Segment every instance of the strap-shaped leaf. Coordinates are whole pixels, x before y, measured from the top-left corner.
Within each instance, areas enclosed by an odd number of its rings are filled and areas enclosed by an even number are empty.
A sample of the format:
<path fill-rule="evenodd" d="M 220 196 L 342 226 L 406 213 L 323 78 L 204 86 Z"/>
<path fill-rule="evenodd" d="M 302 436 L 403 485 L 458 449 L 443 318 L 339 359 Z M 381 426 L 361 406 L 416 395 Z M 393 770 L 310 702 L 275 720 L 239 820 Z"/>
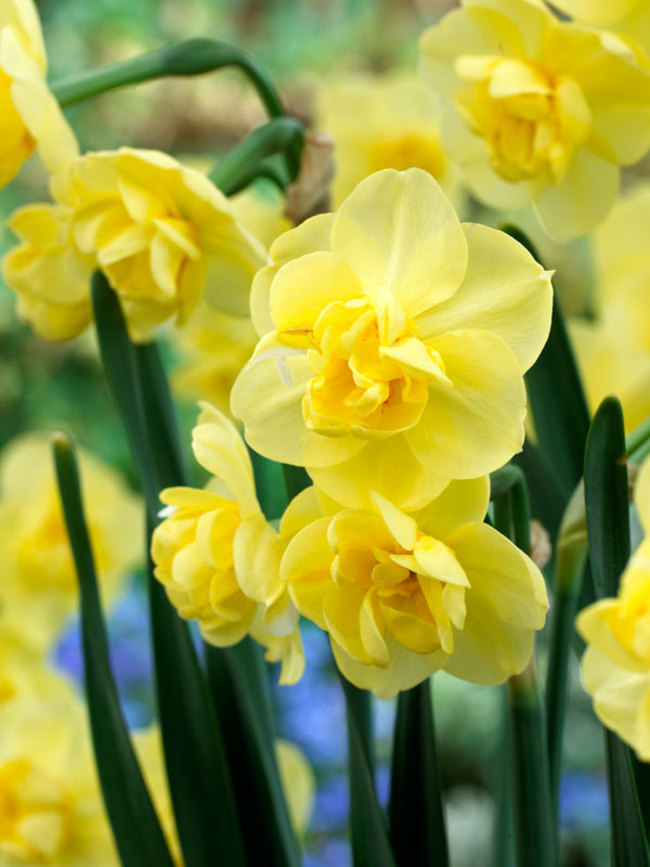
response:
<path fill-rule="evenodd" d="M 589 413 L 577 366 L 562 313 L 556 298 L 554 296 L 551 328 L 547 342 L 536 362 L 526 375 L 526 382 L 537 438 L 541 449 L 550 465 L 555 468 L 567 500 L 582 476 L 585 441 L 589 427 Z M 529 238 L 518 228 L 509 225 L 502 228 L 527 248 L 537 261 L 541 262 L 539 255 Z"/>
<path fill-rule="evenodd" d="M 377 798 L 373 776 L 374 763 L 371 730 L 371 716 L 370 693 L 357 689 L 340 674 L 340 680 L 345 694 L 348 736 L 348 759 L 350 798 L 350 830 L 354 867 L 397 867 L 390 843 L 386 822 Z"/>
<path fill-rule="evenodd" d="M 298 867 L 300 860 L 297 842 L 292 826 L 275 753 L 272 715 L 261 648 L 249 637 L 235 647 L 222 649 L 206 647 L 208 674 L 215 706 L 223 733 L 247 856 L 248 864 L 263 864 L 267 867 Z"/>
<path fill-rule="evenodd" d="M 93 743 L 102 792 L 121 862 L 126 867 L 172 867 L 173 862 L 135 754 L 121 708 L 109 661 L 108 641 L 102 612 L 92 551 L 84 515 L 79 475 L 72 443 L 65 434 L 59 433 L 52 438 L 56 472 L 65 520 L 80 587 L 81 627 L 85 684 Z"/>
<path fill-rule="evenodd" d="M 245 859 L 227 762 L 207 686 L 186 624 L 180 620 L 168 601 L 164 589 L 152 576 L 152 565 L 148 557 L 149 590 L 157 697 L 167 774 L 181 846 L 187 867 L 208 867 L 217 863 L 244 866 Z M 159 431 L 148 426 L 141 386 L 140 368 L 128 336 L 118 299 L 101 273 L 96 272 L 93 278 L 92 295 L 101 354 L 105 373 L 124 424 L 147 500 L 147 544 L 157 518 L 159 484 L 152 448 Z M 145 406 L 150 409 L 151 403 L 149 394 Z"/>
<path fill-rule="evenodd" d="M 288 808 L 281 782 L 274 745 L 272 711 L 262 650 L 251 638 L 234 647 L 222 650 L 205 645 L 212 704 L 223 745 L 248 864 L 264 863 L 270 867 L 297 867 L 299 860 L 297 842 L 291 826 Z M 186 475 L 177 423 L 166 377 L 157 346 L 152 343 L 135 348 L 136 365 L 142 392 L 145 419 L 149 430 L 157 434 L 151 439 L 154 462 L 161 487 L 185 483 Z M 154 642 L 158 641 L 160 658 L 173 650 L 166 640 L 168 627 L 158 636 L 154 625 Z M 164 600 L 159 603 L 162 610 L 158 618 L 168 618 L 169 605 Z M 175 699 L 172 693 L 165 704 L 173 716 Z M 277 482 L 282 483 L 281 468 L 275 463 Z M 170 613 L 178 626 L 185 627 L 174 612 Z M 162 588 L 158 587 L 151 592 L 159 595 Z"/>
<path fill-rule="evenodd" d="M 390 820 L 390 836 L 396 863 L 402 867 L 413 865 L 420 867 L 448 867 L 449 855 L 437 758 L 430 681 L 428 679 L 415 687 L 399 694 L 395 727 L 391 775 Z"/>
<path fill-rule="evenodd" d="M 597 598 L 617 596 L 620 579 L 630 555 L 629 497 L 626 448 L 622 409 L 616 397 L 611 396 L 604 399 L 596 412 L 587 440 L 584 465 L 585 504 L 588 540 L 592 574 Z"/>
<path fill-rule="evenodd" d="M 620 404 L 615 397 L 607 397 L 599 406 L 588 435 L 585 456 L 585 502 L 589 550 L 596 594 L 598 598 L 617 596 L 621 577 L 630 555 L 629 499 L 624 421 Z M 614 733 L 606 731 L 607 766 L 610 800 L 612 867 L 622 867 L 633 864 L 645 867 L 650 863 L 645 829 L 636 788 L 636 782 L 629 750 Z"/>

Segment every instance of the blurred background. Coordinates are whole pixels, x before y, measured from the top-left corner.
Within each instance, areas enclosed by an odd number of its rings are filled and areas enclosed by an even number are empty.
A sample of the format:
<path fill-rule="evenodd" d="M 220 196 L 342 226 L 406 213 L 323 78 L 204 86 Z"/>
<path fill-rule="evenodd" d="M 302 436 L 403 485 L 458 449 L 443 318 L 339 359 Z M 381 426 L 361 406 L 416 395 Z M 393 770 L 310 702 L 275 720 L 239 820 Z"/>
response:
<path fill-rule="evenodd" d="M 251 51 L 276 79 L 289 110 L 311 123 L 320 90 L 350 74 L 417 74 L 417 36 L 454 4 L 443 0 L 238 0 L 41 0 L 40 6 L 52 82 L 83 69 L 127 58 L 180 38 L 199 35 L 229 40 Z M 0 286 L 0 446 L 24 431 L 64 428 L 82 445 L 119 470 L 136 487 L 132 463 L 99 366 L 92 332 L 67 343 L 47 343 L 16 319 L 13 296 Z M 164 81 L 101 96 L 67 113 L 85 150 L 127 145 L 165 150 L 196 166 L 208 166 L 264 117 L 255 93 L 233 72 L 220 72 L 197 79 Z M 479 688 L 440 674 L 434 678 L 435 712 L 454 867 L 489 863 L 495 810 L 505 773 L 499 741 L 504 727 L 505 693 L 498 689 Z M 306 867 L 345 867 L 351 862 L 345 836 L 348 794 L 345 773 L 346 752 L 343 704 L 325 636 L 314 628 L 305 628 L 306 674 L 296 687 L 275 688 L 280 734 L 301 746 L 314 769 L 318 785 L 312 818 L 304 843 Z M 573 867 L 608 864 L 607 803 L 601 730 L 581 689 L 574 659 L 561 798 L 563 864 Z M 153 714 L 145 593 L 142 576 L 136 574 L 110 616 L 113 660 L 130 724 L 148 725 Z M 20 203 L 47 198 L 46 179 L 34 160 L 2 194 L 3 220 Z M 375 721 L 378 740 L 378 788 L 383 802 L 387 801 L 393 704 L 375 701 Z M 73 621 L 55 651 L 56 662 L 78 678 L 81 672 L 78 630 Z M 568 256 L 578 289 L 589 283 L 589 268 L 581 245 Z M 179 394 L 179 410 L 187 444 L 196 412 L 195 400 Z M 172 369 L 182 360 L 182 350 L 172 340 L 163 338 L 164 357 Z M 13 242 L 8 229 L 3 229 L 3 250 Z"/>

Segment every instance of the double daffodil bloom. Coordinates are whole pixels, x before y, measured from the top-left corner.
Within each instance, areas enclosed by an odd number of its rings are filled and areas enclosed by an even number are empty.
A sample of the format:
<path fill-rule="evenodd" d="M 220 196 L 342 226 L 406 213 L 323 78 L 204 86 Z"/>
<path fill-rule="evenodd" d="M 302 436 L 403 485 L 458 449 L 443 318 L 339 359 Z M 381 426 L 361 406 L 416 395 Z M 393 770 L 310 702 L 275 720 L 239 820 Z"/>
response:
<path fill-rule="evenodd" d="M 588 645 L 582 660 L 581 669 L 583 684 L 593 698 L 595 712 L 604 725 L 615 732 L 634 749 L 642 762 L 650 760 L 650 461 L 646 459 L 637 481 L 635 500 L 646 537 L 632 557 L 622 577 L 618 596 L 598 601 L 581 612 L 576 621 L 577 629 Z"/>
<path fill-rule="evenodd" d="M 265 260 L 264 246 L 239 222 L 228 199 L 201 173 L 184 167 L 170 156 L 154 151 L 123 148 L 116 151 L 89 153 L 71 162 L 65 173 L 53 180 L 52 189 L 56 205 L 29 205 L 15 213 L 10 222 L 23 242 L 4 258 L 4 275 L 8 284 L 21 298 L 20 312 L 43 336 L 74 336 L 89 324 L 92 314 L 89 299 L 89 281 L 93 268 L 100 268 L 118 294 L 132 339 L 146 342 L 156 327 L 174 317 L 181 325 L 203 299 L 229 314 L 247 315 L 249 286 L 256 270 Z M 72 282 L 67 282 L 71 272 L 76 276 Z"/>
<path fill-rule="evenodd" d="M 435 94 L 414 76 L 392 74 L 379 77 L 352 76 L 335 80 L 324 85 L 318 95 L 316 114 L 318 127 L 333 137 L 335 144 L 335 175 L 332 186 L 333 204 L 337 208 L 361 180 L 377 171 L 388 168 L 400 170 L 416 167 L 427 171 L 436 178 L 452 201 L 460 197 L 460 185 L 457 170 L 442 148 L 439 125 L 441 105 Z"/>
<path fill-rule="evenodd" d="M 0 455 L 0 543 L 3 553 L 3 578 L 0 595 L 3 619 L 15 629 L 18 622 L 23 640 L 36 648 L 45 649 L 55 640 L 66 620 L 78 607 L 78 585 L 57 487 L 48 436 L 27 434 L 13 440 Z M 139 501 L 127 488 L 116 473 L 83 450 L 80 454 L 80 471 L 90 537 L 105 605 L 116 600 L 130 569 L 135 567 L 140 559 L 143 529 Z"/>
<path fill-rule="evenodd" d="M 192 446 L 197 461 L 213 475 L 212 481 L 205 490 L 181 487 L 165 489 L 161 495 L 165 519 L 154 531 L 151 550 L 157 579 L 164 585 L 169 599 L 182 618 L 198 620 L 205 641 L 217 646 L 232 646 L 249 633 L 266 647 L 269 661 L 282 661 L 281 683 L 294 683 L 303 674 L 304 658 L 298 624 L 298 615 L 279 576 L 279 563 L 283 546 L 283 539 L 265 520 L 256 497 L 252 465 L 245 444 L 230 421 L 206 403 L 193 432 Z"/>
<path fill-rule="evenodd" d="M 61 171 L 78 152 L 76 140 L 45 80 L 47 68 L 45 49 L 38 14 L 32 0 L 4 0 L 0 6 L 0 140 L 0 188 L 5 186 L 17 173 L 36 148 L 48 171 L 54 173 Z"/>
<path fill-rule="evenodd" d="M 372 508 L 337 511 L 310 522 L 289 543 L 281 562 L 281 574 L 299 611 L 329 633 L 334 656 L 342 673 L 356 686 L 372 690 L 378 697 L 389 698 L 412 687 L 441 668 L 460 678 L 482 684 L 496 684 L 523 670 L 531 657 L 535 632 L 543 626 L 548 603 L 543 577 L 530 558 L 483 521 L 489 501 L 489 483 L 486 478 L 451 482 L 441 496 L 416 513 L 408 514 L 377 494 L 371 494 Z M 319 501 L 319 494 L 310 488 L 299 497 Z M 332 512 L 332 504 L 325 502 L 323 511 Z"/>
<path fill-rule="evenodd" d="M 532 201 L 547 232 L 562 241 L 584 234 L 602 220 L 615 202 L 619 186 L 619 166 L 637 163 L 650 147 L 650 73 L 641 67 L 635 49 L 619 37 L 560 20 L 539 0 L 463 0 L 462 8 L 451 12 L 421 37 L 423 73 L 433 88 L 453 103 L 443 121 L 443 143 L 460 165 L 463 180 L 477 197 L 492 207 L 511 209 Z"/>
<path fill-rule="evenodd" d="M 3 865 L 50 865 L 62 867 L 117 867 L 119 861 L 104 808 L 95 770 L 85 712 L 78 698 L 68 697 L 46 702 L 23 700 L 8 703 L 0 709 L 0 860 Z"/>
<path fill-rule="evenodd" d="M 315 483 L 331 497 L 349 507 L 369 506 L 368 491 L 374 490 L 406 508 L 418 508 L 440 492 L 451 478 L 475 478 L 502 465 L 522 447 L 526 404 L 523 375 L 539 354 L 549 331 L 552 295 L 550 277 L 522 246 L 503 233 L 479 225 L 461 224 L 436 181 L 423 170 L 386 170 L 364 179 L 336 213 L 317 216 L 279 238 L 270 249 L 272 263 L 257 273 L 251 293 L 252 319 L 262 336 L 252 358 L 234 385 L 231 401 L 232 413 L 245 423 L 247 440 L 256 451 L 279 462 L 306 466 Z"/>

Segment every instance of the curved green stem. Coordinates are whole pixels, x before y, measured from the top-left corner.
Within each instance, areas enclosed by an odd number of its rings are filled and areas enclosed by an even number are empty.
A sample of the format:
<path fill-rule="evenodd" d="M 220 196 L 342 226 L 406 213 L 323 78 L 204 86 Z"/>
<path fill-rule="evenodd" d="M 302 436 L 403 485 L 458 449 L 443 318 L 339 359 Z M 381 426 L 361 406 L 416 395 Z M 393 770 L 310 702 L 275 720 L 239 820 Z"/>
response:
<path fill-rule="evenodd" d="M 285 153 L 287 157 L 290 181 L 296 177 L 298 165 L 289 165 L 289 155 L 299 155 L 304 137 L 304 127 L 298 120 L 280 116 L 255 129 L 238 145 L 211 171 L 209 176 L 213 183 L 227 195 L 231 195 L 244 187 L 252 178 L 268 157 L 278 153 Z"/>
<path fill-rule="evenodd" d="M 63 108 L 108 91 L 169 76 L 191 76 L 200 75 L 226 67 L 235 67 L 241 70 L 255 87 L 270 117 L 284 116 L 284 110 L 277 90 L 263 67 L 250 55 L 241 49 L 221 41 L 203 38 L 192 38 L 153 51 L 137 57 L 81 73 L 53 83 L 50 88 Z"/>

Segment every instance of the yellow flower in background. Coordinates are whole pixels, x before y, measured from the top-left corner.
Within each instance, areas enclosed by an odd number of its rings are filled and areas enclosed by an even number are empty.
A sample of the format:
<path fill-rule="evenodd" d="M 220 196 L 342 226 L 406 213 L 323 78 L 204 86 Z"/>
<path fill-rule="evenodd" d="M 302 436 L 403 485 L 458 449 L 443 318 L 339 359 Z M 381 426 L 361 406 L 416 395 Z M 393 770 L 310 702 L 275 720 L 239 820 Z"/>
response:
<path fill-rule="evenodd" d="M 27 434 L 13 440 L 0 455 L 0 542 L 3 553 L 3 578 L 0 594 L 3 618 L 10 624 L 19 622 L 23 639 L 38 648 L 47 648 L 57 636 L 67 619 L 78 607 L 77 580 L 60 503 L 48 437 L 40 434 Z M 115 472 L 83 450 L 80 454 L 80 470 L 88 525 L 104 603 L 109 604 L 118 596 L 127 573 L 140 561 L 144 531 L 139 501 L 127 488 Z"/>
<path fill-rule="evenodd" d="M 181 487 L 165 489 L 161 495 L 165 519 L 154 531 L 151 550 L 157 579 L 164 585 L 169 599 L 182 618 L 198 620 L 204 640 L 216 646 L 231 646 L 249 633 L 267 648 L 269 661 L 282 661 L 281 683 L 294 683 L 302 674 L 304 663 L 297 613 L 278 574 L 283 544 L 281 537 L 266 521 L 256 498 L 252 465 L 246 447 L 233 424 L 214 408 L 205 403 L 193 433 L 192 447 L 197 461 L 213 475 L 212 481 L 205 490 Z"/>
<path fill-rule="evenodd" d="M 650 460 L 646 460 L 637 481 L 635 500 L 646 538 L 631 558 L 621 580 L 618 597 L 600 600 L 579 613 L 576 623 L 577 629 L 588 645 L 582 660 L 581 671 L 584 686 L 593 698 L 595 713 L 604 725 L 615 732 L 635 750 L 640 760 L 650 762 Z"/>
<path fill-rule="evenodd" d="M 100 268 L 118 294 L 131 336 L 136 341 L 148 341 L 156 327 L 173 318 L 181 325 L 204 299 L 226 313 L 247 316 L 250 284 L 256 269 L 265 262 L 265 248 L 238 220 L 228 199 L 201 173 L 185 167 L 171 157 L 156 151 L 122 148 L 116 151 L 89 153 L 77 159 L 52 184 L 54 197 L 60 207 L 47 212 L 47 205 L 20 210 L 13 220 L 24 243 L 17 252 L 9 252 L 4 271 L 10 287 L 19 295 L 24 291 L 39 298 L 36 308 L 23 301 L 21 312 L 42 335 L 62 333 L 69 338 L 88 324 L 76 305 L 83 303 L 80 286 L 86 269 Z M 62 279 L 70 269 L 80 276 L 71 289 Z M 30 271 L 37 267 L 42 278 L 32 285 Z M 60 250 L 64 240 L 73 247 L 66 254 Z M 54 241 L 53 222 L 58 230 Z"/>
<path fill-rule="evenodd" d="M 36 148 L 48 171 L 54 173 L 61 171 L 79 152 L 76 140 L 45 80 L 47 68 L 45 50 L 37 10 L 31 0 L 3 0 L 0 9 L 0 149 L 0 188 L 4 187 L 17 173 Z"/>
<path fill-rule="evenodd" d="M 173 332 L 173 339 L 180 352 L 182 361 L 173 378 L 173 385 L 178 394 L 194 400 L 205 399 L 224 412 L 229 413 L 230 394 L 234 381 L 255 348 L 257 336 L 249 317 L 228 315 L 204 302 L 190 317 L 184 327 Z M 238 219 L 265 247 L 269 247 L 276 238 L 291 227 L 290 221 L 283 216 L 284 201 L 282 197 L 263 194 L 252 188 L 229 199 Z"/>
<path fill-rule="evenodd" d="M 75 337 L 86 329 L 92 320 L 92 309 L 90 297 L 90 279 L 95 266 L 95 256 L 81 254 L 74 244 L 71 231 L 70 210 L 66 206 L 57 204 L 37 204 L 21 207 L 13 213 L 7 224 L 21 242 L 7 252 L 2 261 L 3 279 L 17 295 L 17 312 L 21 319 L 31 324 L 39 334 L 49 340 L 63 340 Z"/>
<path fill-rule="evenodd" d="M 317 97 L 316 124 L 334 138 L 336 171 L 332 187 L 334 208 L 338 207 L 361 180 L 377 171 L 388 168 L 403 170 L 414 167 L 428 171 L 440 184 L 452 201 L 459 197 L 460 189 L 457 170 L 442 149 L 439 126 L 440 104 L 435 94 L 414 76 L 393 74 L 379 77 L 361 76 L 342 78 L 324 86 Z"/>
<path fill-rule="evenodd" d="M 316 788 L 316 782 L 314 773 L 302 750 L 294 744 L 283 739 L 276 739 L 274 743 L 276 756 L 280 775 L 287 801 L 291 821 L 295 834 L 303 835 L 307 829 L 313 808 Z"/>
<path fill-rule="evenodd" d="M 462 8 L 448 13 L 439 24 L 422 34 L 421 43 L 423 73 L 434 89 L 452 102 L 443 122 L 443 144 L 459 163 L 463 180 L 479 199 L 496 208 L 514 208 L 532 201 L 546 231 L 563 241 L 586 233 L 604 218 L 616 200 L 621 166 L 636 163 L 650 146 L 650 74 L 642 68 L 632 47 L 618 37 L 559 20 L 539 0 L 464 0 Z"/>
<path fill-rule="evenodd" d="M 7 703 L 25 698 L 47 700 L 69 696 L 74 693 L 72 684 L 45 660 L 42 652 L 26 642 L 23 635 L 21 618 L 17 617 L 11 623 L 4 611 L 0 621 L 0 708 Z"/>
<path fill-rule="evenodd" d="M 554 0 L 554 5 L 559 9 L 569 14 L 578 22 L 596 26 L 636 40 L 646 52 L 650 49 L 650 7 L 647 0 Z"/>
<path fill-rule="evenodd" d="M 623 197 L 593 235 L 592 245 L 597 290 L 592 300 L 593 316 L 589 319 L 572 318 L 569 325 L 582 378 L 590 406 L 594 411 L 607 394 L 616 393 L 623 406 L 626 428 L 629 433 L 650 415 L 650 306 L 648 302 L 648 286 L 650 282 L 650 254 L 644 227 L 650 219 L 650 185 L 642 184 Z"/>
<path fill-rule="evenodd" d="M 441 668 L 458 677 L 479 684 L 498 684 L 525 668 L 532 653 L 535 631 L 543 627 L 548 603 L 543 577 L 532 561 L 507 539 L 483 522 L 489 500 L 488 478 L 451 482 L 442 494 L 417 513 L 407 514 L 373 492 L 371 510 L 343 510 L 316 519 L 299 531 L 288 545 L 281 564 L 281 574 L 299 611 L 329 633 L 335 660 L 343 675 L 358 687 L 372 690 L 378 697 L 391 698 L 399 691 L 410 688 Z M 318 499 L 318 493 L 310 489 L 301 496 Z"/>
<path fill-rule="evenodd" d="M 116 867 L 119 863 L 97 780 L 84 707 L 78 699 L 68 698 L 48 702 L 24 700 L 12 702 L 0 708 L 0 860 L 3 865 L 51 865 L 57 867 Z"/>
<path fill-rule="evenodd" d="M 387 169 L 364 180 L 335 214 L 317 216 L 279 238 L 271 247 L 272 264 L 258 272 L 251 293 L 252 319 L 262 336 L 253 357 L 234 384 L 231 403 L 233 414 L 245 423 L 247 441 L 258 452 L 274 460 L 307 467 L 317 486 L 348 507 L 369 506 L 368 492 L 373 489 L 405 508 L 418 508 L 442 490 L 451 478 L 474 478 L 501 466 L 520 448 L 524 438 L 525 394 L 522 376 L 538 356 L 548 334 L 551 308 L 551 279 L 524 248 L 507 235 L 479 225 L 461 223 L 434 178 L 417 168 L 403 173 Z"/>

